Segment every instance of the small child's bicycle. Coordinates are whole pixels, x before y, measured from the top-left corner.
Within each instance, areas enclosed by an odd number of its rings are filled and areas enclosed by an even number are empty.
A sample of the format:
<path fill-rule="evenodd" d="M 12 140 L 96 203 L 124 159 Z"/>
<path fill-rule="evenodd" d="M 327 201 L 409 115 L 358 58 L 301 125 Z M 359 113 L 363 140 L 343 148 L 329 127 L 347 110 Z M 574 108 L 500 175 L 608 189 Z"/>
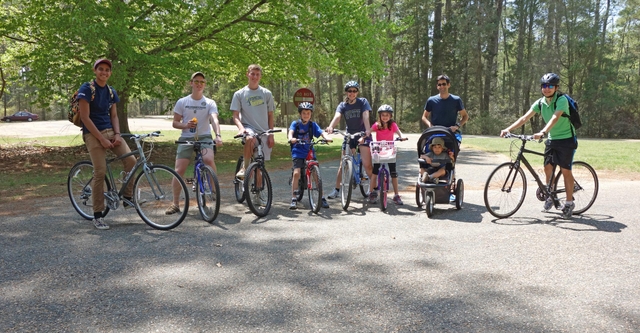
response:
<path fill-rule="evenodd" d="M 213 169 L 204 163 L 202 156 L 202 145 L 213 144 L 213 150 L 215 154 L 216 149 L 215 142 L 209 141 L 175 141 L 176 144 L 182 144 L 193 145 L 195 153 L 193 178 L 186 178 L 186 184 L 193 184 L 193 188 L 196 193 L 197 202 L 200 213 L 203 219 L 208 222 L 213 222 L 219 213 L 220 201 L 220 196 L 219 183 L 216 175 Z"/>
<path fill-rule="evenodd" d="M 345 152 L 342 158 L 341 163 L 342 176 L 340 186 L 340 191 L 342 208 L 346 211 L 348 209 L 350 202 L 353 188 L 359 186 L 362 195 L 366 198 L 368 197 L 370 186 L 368 176 L 362 170 L 363 167 L 360 155 L 359 144 L 357 146 L 354 154 L 349 147 L 349 140 L 358 138 L 365 135 L 365 132 L 360 132 L 352 134 L 347 133 L 344 131 L 334 129 L 334 133 L 337 133 L 343 136 L 346 146 Z"/>
<path fill-rule="evenodd" d="M 390 174 L 387 168 L 387 163 L 396 163 L 397 148 L 394 141 L 374 141 L 370 143 L 370 150 L 372 157 L 372 164 L 380 163 L 381 165 L 378 174 L 378 186 L 380 189 L 380 207 L 382 211 L 386 211 L 387 206 Z M 395 141 L 406 141 L 408 138 L 396 138 Z"/>
<path fill-rule="evenodd" d="M 270 178 L 265 167 L 264 160 L 263 145 L 261 135 L 283 131 L 280 129 L 273 129 L 265 132 L 261 132 L 255 133 L 256 144 L 252 161 L 245 171 L 244 178 L 235 177 L 234 182 L 236 200 L 241 204 L 246 198 L 248 207 L 256 216 L 263 217 L 267 215 L 271 207 L 273 196 L 272 186 Z M 236 168 L 236 175 L 243 165 L 243 156 L 240 156 Z M 234 138 L 244 138 L 250 135 L 244 133 L 234 136 Z"/>
<path fill-rule="evenodd" d="M 104 217 L 109 211 L 119 209 L 121 200 L 125 206 L 134 207 L 142 219 L 150 226 L 156 229 L 165 230 L 175 228 L 184 220 L 188 212 L 189 198 L 185 183 L 175 170 L 165 165 L 153 164 L 148 161 L 153 145 L 150 141 L 150 147 L 147 151 L 143 151 L 143 144 L 147 138 L 160 136 L 160 131 L 147 134 L 122 134 L 123 139 L 129 137 L 135 142 L 137 149 L 119 157 L 106 159 L 107 168 L 104 187 L 105 209 L 102 213 Z M 88 220 L 93 219 L 93 210 L 92 197 L 93 191 L 92 184 L 94 169 L 91 161 L 80 161 L 71 168 L 67 182 L 68 193 L 72 204 L 76 211 L 84 218 Z M 123 172 L 122 186 L 119 191 L 110 165 L 115 161 L 121 160 L 131 155 L 139 157 L 134 167 L 129 173 Z M 168 215 L 164 211 L 173 204 L 173 187 L 174 183 L 180 188 L 179 197 L 179 213 Z M 131 181 L 135 182 L 133 188 L 133 196 L 130 200 L 124 197 L 124 191 Z"/>
<path fill-rule="evenodd" d="M 320 172 L 319 164 L 314 155 L 313 146 L 316 144 L 328 144 L 328 141 L 323 139 L 317 140 L 312 139 L 311 142 L 298 141 L 294 145 L 309 145 L 309 151 L 306 157 L 304 169 L 305 175 L 304 177 L 300 176 L 298 183 L 298 188 L 295 193 L 298 203 L 303 197 L 305 188 L 308 193 L 310 207 L 313 213 L 318 213 L 322 205 L 321 201 L 323 196 L 322 183 Z M 292 174 L 289 180 L 289 184 L 290 186 L 293 178 L 293 167 L 292 170 Z"/>

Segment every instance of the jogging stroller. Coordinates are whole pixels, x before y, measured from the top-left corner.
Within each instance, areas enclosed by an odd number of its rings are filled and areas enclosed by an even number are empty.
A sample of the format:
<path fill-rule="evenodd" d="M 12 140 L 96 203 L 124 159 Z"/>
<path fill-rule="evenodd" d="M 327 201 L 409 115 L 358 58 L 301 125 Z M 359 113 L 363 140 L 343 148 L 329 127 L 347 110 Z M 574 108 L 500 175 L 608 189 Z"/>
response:
<path fill-rule="evenodd" d="M 420 209 L 424 206 L 428 217 L 432 217 L 434 210 L 434 204 L 455 204 L 456 209 L 462 209 L 464 194 L 464 184 L 462 179 L 456 179 L 455 172 L 455 162 L 453 163 L 449 160 L 441 162 L 447 164 L 446 165 L 447 176 L 440 178 L 438 182 L 423 182 L 419 174 L 416 184 L 416 203 Z M 424 131 L 419 139 L 417 144 L 418 158 L 421 167 L 439 166 L 440 162 L 437 160 L 432 161 L 431 165 L 427 164 L 420 156 L 426 154 L 429 150 L 429 146 L 434 138 L 439 137 L 444 140 L 447 151 L 452 151 L 456 162 L 459 151 L 459 145 L 454 134 L 448 128 L 441 126 L 434 126 Z"/>

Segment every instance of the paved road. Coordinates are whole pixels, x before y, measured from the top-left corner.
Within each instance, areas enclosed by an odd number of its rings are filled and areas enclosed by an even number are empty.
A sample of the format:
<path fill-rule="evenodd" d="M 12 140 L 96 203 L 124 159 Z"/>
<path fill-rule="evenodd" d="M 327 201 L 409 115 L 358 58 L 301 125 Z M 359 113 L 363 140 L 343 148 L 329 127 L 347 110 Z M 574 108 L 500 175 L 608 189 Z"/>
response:
<path fill-rule="evenodd" d="M 234 202 L 229 179 L 223 179 L 224 204 L 219 219 L 213 226 L 198 219 L 193 210 L 183 224 L 168 233 L 147 228 L 134 211 L 114 211 L 107 217 L 113 229 L 101 232 L 79 217 L 64 197 L 0 207 L 0 331 L 75 332 L 417 332 L 435 331 L 618 332 L 640 332 L 640 258 L 637 208 L 629 203 L 639 183 L 602 179 L 599 198 L 587 214 L 568 221 L 560 219 L 558 212 L 541 213 L 541 203 L 530 195 L 524 207 L 511 219 L 496 220 L 483 208 L 482 189 L 485 178 L 504 157 L 463 149 L 457 165 L 457 175 L 465 181 L 465 206 L 459 211 L 448 205 L 436 205 L 436 215 L 430 219 L 415 206 L 411 185 L 416 174 L 414 141 L 401 143 L 401 185 L 406 206 L 391 206 L 387 214 L 358 198 L 348 212 L 343 212 L 336 202 L 316 216 L 304 209 L 288 210 L 287 171 L 273 171 L 277 202 L 268 218 L 256 219 L 245 206 Z M 334 180 L 337 162 L 323 165 L 323 176 L 328 183 Z"/>

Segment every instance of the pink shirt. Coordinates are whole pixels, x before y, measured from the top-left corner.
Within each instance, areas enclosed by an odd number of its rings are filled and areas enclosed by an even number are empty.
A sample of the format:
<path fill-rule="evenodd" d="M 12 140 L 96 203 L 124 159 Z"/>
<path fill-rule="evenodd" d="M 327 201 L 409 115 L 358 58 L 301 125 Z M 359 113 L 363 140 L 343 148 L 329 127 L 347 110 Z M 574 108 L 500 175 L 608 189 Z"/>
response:
<path fill-rule="evenodd" d="M 394 133 L 396 133 L 399 129 L 396 123 L 394 122 L 390 128 L 386 129 L 379 129 L 377 125 L 379 124 L 376 121 L 371 128 L 376 134 L 375 136 L 375 140 L 373 141 L 394 141 Z"/>

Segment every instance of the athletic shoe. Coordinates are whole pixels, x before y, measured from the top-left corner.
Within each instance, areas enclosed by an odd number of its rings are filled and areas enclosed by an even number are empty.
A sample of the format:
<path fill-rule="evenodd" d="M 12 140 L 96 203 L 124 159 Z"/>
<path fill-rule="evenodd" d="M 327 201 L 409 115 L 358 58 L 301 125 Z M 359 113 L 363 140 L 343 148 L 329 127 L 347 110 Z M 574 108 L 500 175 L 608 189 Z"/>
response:
<path fill-rule="evenodd" d="M 562 210 L 562 215 L 564 219 L 570 219 L 572 215 L 573 210 L 575 207 L 575 203 L 573 202 L 565 202 L 565 204 Z"/>
<path fill-rule="evenodd" d="M 340 194 L 339 189 L 335 189 L 326 197 L 329 199 L 333 199 L 337 198 Z"/>
<path fill-rule="evenodd" d="M 297 209 L 297 199 L 293 198 L 292 197 L 291 202 L 289 209 L 293 210 Z"/>
<path fill-rule="evenodd" d="M 374 190 L 369 193 L 369 202 L 371 203 L 375 203 L 377 202 L 377 198 L 378 194 L 376 190 Z"/>
<path fill-rule="evenodd" d="M 455 194 L 450 194 L 449 201 L 451 202 L 455 202 L 456 198 Z"/>
<path fill-rule="evenodd" d="M 100 230 L 106 230 L 110 228 L 104 221 L 103 217 L 99 217 L 101 218 L 94 218 L 92 221 L 95 227 Z"/>
<path fill-rule="evenodd" d="M 403 203 L 399 195 L 394 195 L 393 199 L 392 199 L 395 204 L 398 205 L 403 205 Z"/>
<path fill-rule="evenodd" d="M 241 168 L 237 173 L 235 176 L 240 179 L 244 179 L 245 175 L 245 169 L 243 168 Z"/>
<path fill-rule="evenodd" d="M 326 199 L 323 197 L 322 199 L 321 197 L 321 202 L 322 208 L 330 208 L 330 207 Z"/>
<path fill-rule="evenodd" d="M 424 172 L 426 173 L 423 173 L 421 179 L 422 183 L 427 183 L 428 179 L 429 181 L 429 177 L 428 173 Z"/>
<path fill-rule="evenodd" d="M 548 197 L 545 201 L 543 208 L 543 211 L 546 212 L 550 210 L 553 206 L 553 201 L 551 197 Z"/>
<path fill-rule="evenodd" d="M 170 204 L 172 205 L 168 207 L 165 212 L 166 215 L 171 215 L 177 213 L 181 212 L 180 211 L 179 207 L 175 204 Z"/>

